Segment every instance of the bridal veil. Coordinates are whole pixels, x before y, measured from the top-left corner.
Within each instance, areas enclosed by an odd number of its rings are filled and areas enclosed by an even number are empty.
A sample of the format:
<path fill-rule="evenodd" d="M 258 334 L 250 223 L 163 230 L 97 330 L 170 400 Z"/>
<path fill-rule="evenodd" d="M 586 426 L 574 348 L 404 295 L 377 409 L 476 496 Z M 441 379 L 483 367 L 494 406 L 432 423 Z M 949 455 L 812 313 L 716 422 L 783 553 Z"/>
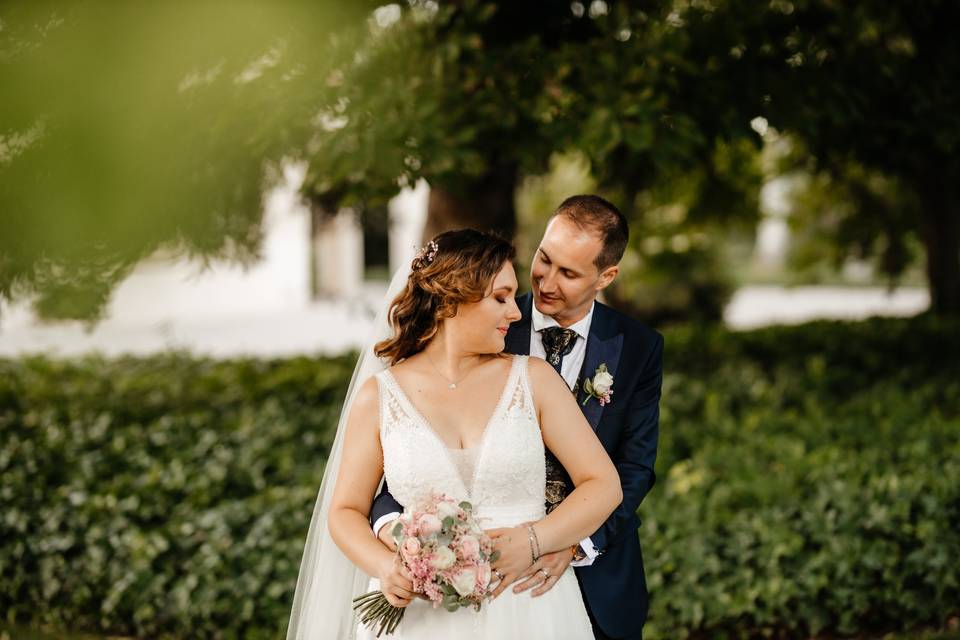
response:
<path fill-rule="evenodd" d="M 373 348 L 377 342 L 390 336 L 392 332 L 388 316 L 390 304 L 406 285 L 410 270 L 409 266 L 398 269 L 393 278 L 376 317 L 371 338 L 358 358 L 339 419 L 335 439 L 328 458 L 308 532 L 291 612 L 286 640 L 300 640 L 353 639 L 356 633 L 356 624 L 352 608 L 352 599 L 367 590 L 369 578 L 348 559 L 334 542 L 328 530 L 328 513 L 340 465 L 344 433 L 348 416 L 357 392 L 368 378 L 387 367 L 374 353 Z"/>

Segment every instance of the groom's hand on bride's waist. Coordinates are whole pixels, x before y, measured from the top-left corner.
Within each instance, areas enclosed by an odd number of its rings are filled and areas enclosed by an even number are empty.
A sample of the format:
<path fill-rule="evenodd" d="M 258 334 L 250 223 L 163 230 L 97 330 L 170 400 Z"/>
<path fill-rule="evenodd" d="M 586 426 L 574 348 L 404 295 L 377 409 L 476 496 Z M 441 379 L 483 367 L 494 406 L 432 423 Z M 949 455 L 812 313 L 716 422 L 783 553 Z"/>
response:
<path fill-rule="evenodd" d="M 386 547 L 392 551 L 397 551 L 397 545 L 395 540 L 392 535 L 392 531 L 398 519 L 394 519 L 381 527 L 377 533 L 378 538 Z"/>

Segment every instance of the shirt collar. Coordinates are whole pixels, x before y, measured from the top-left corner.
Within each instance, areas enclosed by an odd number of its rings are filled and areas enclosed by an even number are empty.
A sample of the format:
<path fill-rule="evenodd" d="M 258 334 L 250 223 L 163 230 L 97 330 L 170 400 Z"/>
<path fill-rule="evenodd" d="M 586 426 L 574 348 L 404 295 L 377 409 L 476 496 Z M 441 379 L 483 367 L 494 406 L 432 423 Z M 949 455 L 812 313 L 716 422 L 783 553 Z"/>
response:
<path fill-rule="evenodd" d="M 540 312 L 534 302 L 531 306 L 531 316 L 533 331 L 538 332 L 546 328 L 560 326 L 553 317 L 547 316 Z M 574 330 L 581 338 L 588 339 L 593 314 L 595 307 L 595 303 L 592 303 L 590 308 L 583 318 L 567 328 Z"/>

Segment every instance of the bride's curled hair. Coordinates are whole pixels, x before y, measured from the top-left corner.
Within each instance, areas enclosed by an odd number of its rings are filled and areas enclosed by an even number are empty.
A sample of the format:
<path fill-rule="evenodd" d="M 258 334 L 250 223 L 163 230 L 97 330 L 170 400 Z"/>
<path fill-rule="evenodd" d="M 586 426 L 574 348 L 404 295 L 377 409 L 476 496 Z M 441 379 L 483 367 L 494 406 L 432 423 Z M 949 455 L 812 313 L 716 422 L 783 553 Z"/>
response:
<path fill-rule="evenodd" d="M 411 271 L 404 289 L 391 303 L 388 314 L 393 333 L 391 337 L 376 344 L 374 349 L 377 356 L 385 359 L 392 365 L 421 351 L 436 334 L 443 320 L 454 316 L 460 304 L 478 302 L 486 296 L 494 278 L 506 262 L 515 258 L 515 249 L 511 243 L 496 235 L 471 229 L 463 229 L 441 233 L 436 236 L 413 261 Z"/>

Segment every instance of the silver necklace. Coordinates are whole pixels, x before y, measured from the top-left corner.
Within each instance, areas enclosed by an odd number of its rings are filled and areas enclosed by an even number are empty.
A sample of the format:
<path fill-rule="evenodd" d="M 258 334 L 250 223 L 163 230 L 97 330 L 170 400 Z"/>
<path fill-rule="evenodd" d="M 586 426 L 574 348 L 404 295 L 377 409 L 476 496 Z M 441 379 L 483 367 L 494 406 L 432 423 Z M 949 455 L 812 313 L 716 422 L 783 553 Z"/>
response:
<path fill-rule="evenodd" d="M 459 383 L 463 381 L 473 370 L 472 368 L 458 380 L 452 380 L 445 375 L 436 365 L 428 353 L 424 353 L 431 365 L 442 378 L 448 382 L 448 389 L 453 390 L 457 389 Z"/>

